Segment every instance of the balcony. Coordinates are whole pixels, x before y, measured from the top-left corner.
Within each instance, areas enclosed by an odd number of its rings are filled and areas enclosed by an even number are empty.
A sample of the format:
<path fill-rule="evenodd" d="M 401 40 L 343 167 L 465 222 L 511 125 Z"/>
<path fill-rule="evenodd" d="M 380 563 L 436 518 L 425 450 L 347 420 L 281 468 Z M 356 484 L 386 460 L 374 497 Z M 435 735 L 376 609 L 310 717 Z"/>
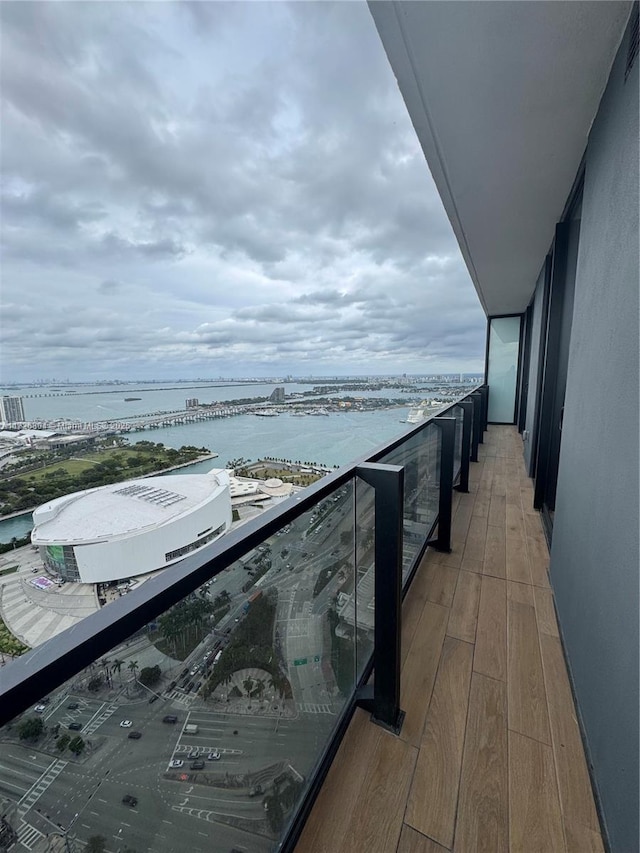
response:
<path fill-rule="evenodd" d="M 533 491 L 522 462 L 521 441 L 514 426 L 491 426 L 479 451 L 479 465 L 472 466 L 469 493 L 456 495 L 450 555 L 428 550 L 405 598 L 402 617 L 402 709 L 407 713 L 398 738 L 371 724 L 365 711 L 356 711 L 298 844 L 298 851 L 397 851 L 401 853 L 436 853 L 446 851 L 522 851 L 558 853 L 604 850 L 547 576 L 548 554 L 538 512 L 532 511 Z"/>
<path fill-rule="evenodd" d="M 179 838 L 189 837 L 194 851 L 296 849 L 301 851 L 602 850 L 602 844 L 547 577 L 547 550 L 515 427 L 493 426 L 486 432 L 487 395 L 482 389 L 407 433 L 366 460 L 338 472 L 297 500 L 213 544 L 217 557 L 185 559 L 182 569 L 165 574 L 2 670 L 3 737 L 9 783 L 5 791 L 3 837 L 19 850 L 80 849 L 90 838 L 102 838 L 106 850 L 174 850 Z M 216 608 L 179 654 L 182 633 L 169 630 L 185 607 L 195 611 L 213 597 Z M 225 610 L 216 594 L 244 578 L 253 558 L 258 575 L 241 610 Z M 22 738 L 24 723 L 42 720 L 42 733 Z M 151 683 L 149 671 L 158 663 L 161 680 Z M 164 812 L 161 825 L 146 818 Z"/>

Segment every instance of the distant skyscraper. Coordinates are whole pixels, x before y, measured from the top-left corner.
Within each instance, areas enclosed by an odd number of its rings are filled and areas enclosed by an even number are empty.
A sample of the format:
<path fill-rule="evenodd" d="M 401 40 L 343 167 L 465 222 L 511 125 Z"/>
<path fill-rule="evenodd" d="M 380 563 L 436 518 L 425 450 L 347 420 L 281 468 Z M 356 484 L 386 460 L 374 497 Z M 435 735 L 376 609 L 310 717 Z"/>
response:
<path fill-rule="evenodd" d="M 0 400 L 0 421 L 6 424 L 24 422 L 25 418 L 22 397 L 3 396 Z"/>

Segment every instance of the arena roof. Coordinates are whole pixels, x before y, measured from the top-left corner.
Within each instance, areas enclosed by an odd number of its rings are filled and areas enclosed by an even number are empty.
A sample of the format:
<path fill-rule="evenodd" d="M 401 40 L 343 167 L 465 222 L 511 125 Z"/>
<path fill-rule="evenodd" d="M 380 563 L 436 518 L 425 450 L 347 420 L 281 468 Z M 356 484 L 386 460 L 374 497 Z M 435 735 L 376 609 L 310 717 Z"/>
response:
<path fill-rule="evenodd" d="M 117 483 L 67 495 L 44 504 L 33 513 L 34 527 L 32 538 L 33 544 L 45 544 L 52 542 L 88 543 L 104 540 L 147 528 L 160 526 L 190 511 L 219 494 L 228 483 L 228 474 L 223 470 L 215 470 L 203 475 L 180 475 L 152 477 Z"/>

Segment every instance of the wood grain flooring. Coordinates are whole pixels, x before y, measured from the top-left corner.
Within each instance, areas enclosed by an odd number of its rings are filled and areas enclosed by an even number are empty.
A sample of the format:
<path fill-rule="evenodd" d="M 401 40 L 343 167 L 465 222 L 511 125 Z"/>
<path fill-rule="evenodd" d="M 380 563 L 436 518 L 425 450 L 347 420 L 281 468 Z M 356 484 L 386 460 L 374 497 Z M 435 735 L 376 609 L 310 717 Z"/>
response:
<path fill-rule="evenodd" d="M 451 555 L 427 551 L 403 605 L 401 706 L 407 715 L 399 738 L 377 728 L 363 711 L 356 711 L 298 843 L 297 853 L 448 853 L 501 853 L 603 853 L 602 840 L 556 620 L 553 593 L 548 580 L 548 553 L 538 513 L 532 509 L 533 490 L 524 470 L 521 441 L 514 427 L 494 426 L 486 433 L 478 464 L 471 465 L 469 493 L 455 498 Z"/>

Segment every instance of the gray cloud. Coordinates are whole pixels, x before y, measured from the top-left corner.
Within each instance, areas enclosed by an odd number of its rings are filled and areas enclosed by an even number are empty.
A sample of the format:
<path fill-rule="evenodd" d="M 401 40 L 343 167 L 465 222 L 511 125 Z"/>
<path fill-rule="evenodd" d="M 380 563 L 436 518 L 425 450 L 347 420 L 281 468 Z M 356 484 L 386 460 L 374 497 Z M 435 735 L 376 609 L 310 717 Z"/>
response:
<path fill-rule="evenodd" d="M 8 3 L 0 4 L 3 147 L 1 154 L 4 323 L 1 378 L 9 382 L 58 373 L 73 376 L 154 376 L 161 363 L 163 376 L 315 372 L 406 372 L 481 368 L 483 353 L 484 319 L 366 6 L 359 3 Z"/>

